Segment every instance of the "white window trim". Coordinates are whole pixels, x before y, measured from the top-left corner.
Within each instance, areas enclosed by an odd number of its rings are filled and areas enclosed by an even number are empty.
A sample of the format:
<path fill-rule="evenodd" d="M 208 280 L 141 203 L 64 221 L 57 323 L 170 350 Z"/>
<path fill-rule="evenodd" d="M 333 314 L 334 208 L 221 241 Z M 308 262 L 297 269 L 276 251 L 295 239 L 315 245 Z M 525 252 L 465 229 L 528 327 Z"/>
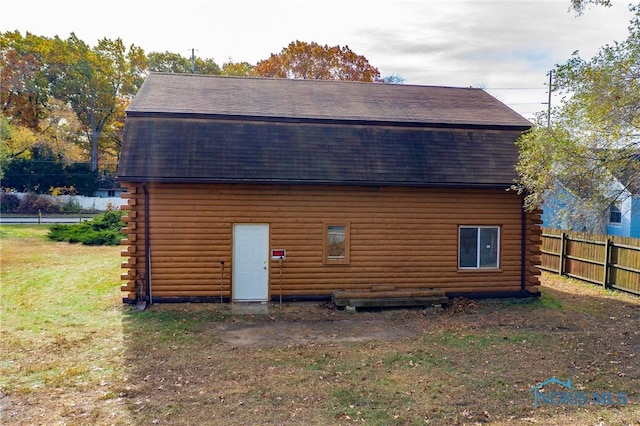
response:
<path fill-rule="evenodd" d="M 458 262 L 457 260 L 459 270 L 472 271 L 483 270 L 481 271 L 492 270 L 500 270 L 501 248 L 501 226 L 495 225 L 460 225 L 458 228 Z M 496 262 L 495 266 L 486 266 L 484 267 L 480 266 L 480 229 L 497 229 L 497 241 Z M 476 266 L 472 267 L 466 266 L 464 267 L 460 265 L 461 255 L 460 257 L 461 243 L 461 230 L 472 228 L 477 229 L 476 263 Z"/>

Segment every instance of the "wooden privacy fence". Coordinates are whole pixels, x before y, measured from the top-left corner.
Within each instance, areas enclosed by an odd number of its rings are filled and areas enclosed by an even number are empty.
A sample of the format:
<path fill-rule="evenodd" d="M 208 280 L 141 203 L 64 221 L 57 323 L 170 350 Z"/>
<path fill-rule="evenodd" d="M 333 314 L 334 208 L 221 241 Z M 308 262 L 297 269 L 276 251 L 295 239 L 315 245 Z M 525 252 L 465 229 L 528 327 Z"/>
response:
<path fill-rule="evenodd" d="M 606 288 L 611 288 L 640 295 L 640 239 L 613 236 L 582 233 L 543 228 L 541 250 L 541 262 L 540 269 L 600 285 Z"/>

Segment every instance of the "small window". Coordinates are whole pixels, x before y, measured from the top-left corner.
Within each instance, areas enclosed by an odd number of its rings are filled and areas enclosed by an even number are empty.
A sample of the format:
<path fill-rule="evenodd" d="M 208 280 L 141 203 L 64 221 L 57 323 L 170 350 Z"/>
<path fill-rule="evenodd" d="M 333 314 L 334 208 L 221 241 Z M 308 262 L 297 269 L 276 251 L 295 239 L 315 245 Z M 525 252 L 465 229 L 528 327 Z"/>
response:
<path fill-rule="evenodd" d="M 461 226 L 459 229 L 459 269 L 495 269 L 499 268 L 499 254 L 500 228 L 496 226 Z"/>
<path fill-rule="evenodd" d="M 622 215 L 621 213 L 620 206 L 618 205 L 614 205 L 612 204 L 609 208 L 609 223 L 612 224 L 621 224 Z"/>
<path fill-rule="evenodd" d="M 115 190 L 108 190 L 108 197 L 115 197 Z"/>
<path fill-rule="evenodd" d="M 330 264 L 334 263 L 339 264 L 349 263 L 349 224 L 325 224 L 324 237 L 324 262 Z"/>

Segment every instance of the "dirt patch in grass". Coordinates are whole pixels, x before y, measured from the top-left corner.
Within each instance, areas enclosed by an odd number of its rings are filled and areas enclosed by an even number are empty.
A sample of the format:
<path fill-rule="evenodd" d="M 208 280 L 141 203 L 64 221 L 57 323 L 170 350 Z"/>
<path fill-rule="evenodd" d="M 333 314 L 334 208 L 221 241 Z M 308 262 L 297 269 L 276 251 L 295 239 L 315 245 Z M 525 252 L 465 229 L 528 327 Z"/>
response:
<path fill-rule="evenodd" d="M 61 259 L 49 253 L 52 243 L 30 239 L 29 255 L 48 273 L 37 279 L 28 277 L 32 267 L 19 272 L 21 259 L 3 263 L 3 285 L 17 285 L 27 277 L 33 283 L 18 294 L 3 290 L 0 414 L 2 424 L 137 425 L 141 424 L 204 425 L 360 424 L 375 425 L 455 424 L 640 425 L 640 297 L 605 291 L 595 286 L 544 275 L 541 299 L 482 301 L 458 299 L 447 309 L 400 309 L 348 313 L 325 304 L 303 303 L 270 306 L 269 315 L 233 315 L 228 304 L 154 305 L 142 313 L 120 304 L 116 265 L 91 264 L 93 258 L 118 254 L 66 249 L 84 266 L 116 275 L 107 293 L 84 290 L 81 300 L 51 296 L 53 287 L 67 293 L 66 280 L 51 271 L 69 269 Z M 574 391 L 588 394 L 610 392 L 608 403 L 534 405 L 534 386 L 552 377 L 571 382 Z M 546 394 L 565 391 L 560 385 L 545 385 Z M 76 282 L 101 280 L 94 275 L 72 277 Z M 24 309 L 35 314 L 22 319 Z"/>
<path fill-rule="evenodd" d="M 274 348 L 279 346 L 348 343 L 373 341 L 392 341 L 416 336 L 420 331 L 420 324 L 400 321 L 392 319 L 379 318 L 382 314 L 360 314 L 358 318 L 345 318 L 335 319 L 284 321 L 273 318 L 269 321 L 263 322 L 232 321 L 209 329 L 208 332 L 215 336 L 219 336 L 223 342 L 235 348 L 242 347 Z"/>

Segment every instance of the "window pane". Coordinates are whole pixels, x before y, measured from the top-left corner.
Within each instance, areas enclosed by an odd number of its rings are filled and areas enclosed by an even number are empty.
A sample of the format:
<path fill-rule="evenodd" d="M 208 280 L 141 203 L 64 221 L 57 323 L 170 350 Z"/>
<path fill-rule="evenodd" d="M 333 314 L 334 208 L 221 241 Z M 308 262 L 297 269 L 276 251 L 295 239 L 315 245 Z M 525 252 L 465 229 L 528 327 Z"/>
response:
<path fill-rule="evenodd" d="M 460 228 L 460 240 L 459 265 L 461 268 L 468 267 L 477 267 L 477 228 Z"/>
<path fill-rule="evenodd" d="M 345 259 L 345 226 L 327 226 L 328 233 L 327 238 L 327 257 L 330 259 Z"/>
<path fill-rule="evenodd" d="M 621 223 L 621 211 L 619 207 L 614 205 L 610 206 L 609 222 L 612 223 Z"/>
<path fill-rule="evenodd" d="M 498 228 L 480 228 L 480 267 L 487 267 L 498 268 Z"/>

